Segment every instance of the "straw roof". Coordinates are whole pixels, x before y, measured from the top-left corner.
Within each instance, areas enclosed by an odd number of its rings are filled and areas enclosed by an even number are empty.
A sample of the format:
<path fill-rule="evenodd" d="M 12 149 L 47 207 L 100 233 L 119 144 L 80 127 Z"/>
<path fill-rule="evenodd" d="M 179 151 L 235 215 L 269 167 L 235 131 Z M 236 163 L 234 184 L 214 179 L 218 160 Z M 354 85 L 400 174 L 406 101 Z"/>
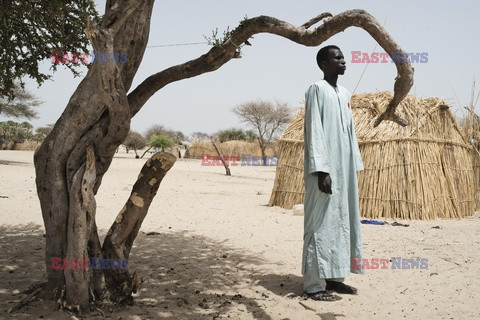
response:
<path fill-rule="evenodd" d="M 458 218 L 474 214 L 474 190 L 472 160 L 472 148 L 467 142 L 457 124 L 456 120 L 443 100 L 436 98 L 422 99 L 409 95 L 400 104 L 397 110 L 398 114 L 409 121 L 409 126 L 403 127 L 389 121 L 383 122 L 374 129 L 373 124 L 377 116 L 385 109 L 393 94 L 388 91 L 372 94 L 359 94 L 352 97 L 351 103 L 355 127 L 365 170 L 359 173 L 359 188 L 360 210 L 363 217 L 372 218 L 430 219 L 441 218 Z M 296 204 L 303 203 L 304 197 L 303 172 L 303 131 L 304 111 L 302 110 L 290 124 L 279 140 L 278 164 L 275 182 L 269 205 L 276 205 L 286 208 L 291 208 Z"/>

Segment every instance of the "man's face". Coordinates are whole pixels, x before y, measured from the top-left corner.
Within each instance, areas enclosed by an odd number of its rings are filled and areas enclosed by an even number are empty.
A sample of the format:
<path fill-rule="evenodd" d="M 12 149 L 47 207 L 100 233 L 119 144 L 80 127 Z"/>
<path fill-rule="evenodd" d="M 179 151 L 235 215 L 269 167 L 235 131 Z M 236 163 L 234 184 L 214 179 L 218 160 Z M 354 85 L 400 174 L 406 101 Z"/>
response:
<path fill-rule="evenodd" d="M 343 53 L 342 54 L 341 50 L 335 49 L 330 49 L 329 52 L 329 58 L 326 64 L 325 63 L 325 68 L 324 72 L 327 74 L 343 75 L 345 72 L 346 68 L 346 64 Z"/>

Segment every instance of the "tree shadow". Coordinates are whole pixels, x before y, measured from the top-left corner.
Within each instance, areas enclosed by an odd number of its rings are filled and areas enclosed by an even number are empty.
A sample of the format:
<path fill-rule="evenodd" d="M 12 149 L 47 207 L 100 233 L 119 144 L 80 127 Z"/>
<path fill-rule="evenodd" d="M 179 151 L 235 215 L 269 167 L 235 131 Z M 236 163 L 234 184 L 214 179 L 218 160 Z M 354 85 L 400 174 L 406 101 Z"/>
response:
<path fill-rule="evenodd" d="M 139 234 L 131 256 L 132 262 L 129 266 L 132 270 L 136 270 L 139 275 L 140 283 L 140 289 L 135 298 L 136 304 L 160 309 L 152 313 L 158 318 L 198 319 L 202 317 L 215 318 L 221 315 L 230 315 L 233 319 L 237 315 L 248 312 L 256 319 L 272 319 L 261 307 L 254 297 L 249 297 L 242 293 L 244 288 L 251 282 L 256 272 L 255 267 L 263 262 L 258 258 L 227 246 L 225 242 L 220 242 L 198 235 L 193 235 L 185 231 L 181 232 L 151 235 Z"/>
<path fill-rule="evenodd" d="M 283 296 L 291 292 L 297 292 L 301 286 L 301 278 L 293 275 L 262 275 L 261 266 L 267 263 L 253 255 L 229 246 L 225 243 L 184 231 L 177 232 L 145 234 L 141 231 L 134 244 L 129 261 L 130 273 L 137 272 L 139 281 L 139 290 L 134 296 L 135 305 L 121 308 L 105 304 L 84 318 L 93 319 L 118 318 L 132 315 L 139 316 L 143 319 L 213 319 L 229 317 L 235 319 L 247 317 L 257 319 L 272 319 L 263 306 L 265 295 L 260 286 L 275 294 Z M 6 318 L 8 309 L 25 296 L 21 291 L 36 283 L 45 281 L 44 249 L 45 243 L 42 226 L 30 224 L 21 226 L 0 226 L 1 247 L 0 258 L 2 272 L 0 278 L 0 318 Z M 62 311 L 55 311 L 56 307 L 54 302 L 36 301 L 24 307 L 14 315 L 15 318 L 26 319 L 34 318 L 63 319 L 67 315 Z M 104 236 L 106 231 L 99 232 Z M 252 286 L 256 286 L 256 290 L 252 290 Z"/>
<path fill-rule="evenodd" d="M 7 165 L 24 166 L 29 166 L 29 163 L 25 162 L 17 161 L 4 160 L 0 160 L 0 165 Z"/>
<path fill-rule="evenodd" d="M 43 227 L 32 223 L 27 225 L 11 226 L 6 227 L 4 224 L 0 226 L 0 290 L 0 301 L 4 301 L 14 293 L 13 291 L 27 288 L 35 282 L 44 281 L 46 276 L 44 259 L 45 239 L 43 236 Z"/>
<path fill-rule="evenodd" d="M 283 296 L 296 295 L 303 291 L 303 281 L 301 276 L 290 274 L 257 274 L 254 279 L 258 280 L 258 284 L 262 286 L 269 291 L 270 291 L 279 296 Z"/>

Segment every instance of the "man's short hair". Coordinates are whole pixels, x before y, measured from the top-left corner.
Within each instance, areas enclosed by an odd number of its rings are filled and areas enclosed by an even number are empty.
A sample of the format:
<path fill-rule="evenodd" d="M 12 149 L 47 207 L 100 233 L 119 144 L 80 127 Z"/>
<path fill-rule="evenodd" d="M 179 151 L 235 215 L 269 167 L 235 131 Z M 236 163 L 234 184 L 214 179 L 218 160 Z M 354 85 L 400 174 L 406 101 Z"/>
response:
<path fill-rule="evenodd" d="M 334 45 L 329 45 L 320 49 L 317 54 L 316 58 L 318 66 L 321 68 L 321 66 L 324 61 L 328 61 L 329 57 L 329 52 L 331 49 L 335 49 L 340 50 L 340 48 Z"/>

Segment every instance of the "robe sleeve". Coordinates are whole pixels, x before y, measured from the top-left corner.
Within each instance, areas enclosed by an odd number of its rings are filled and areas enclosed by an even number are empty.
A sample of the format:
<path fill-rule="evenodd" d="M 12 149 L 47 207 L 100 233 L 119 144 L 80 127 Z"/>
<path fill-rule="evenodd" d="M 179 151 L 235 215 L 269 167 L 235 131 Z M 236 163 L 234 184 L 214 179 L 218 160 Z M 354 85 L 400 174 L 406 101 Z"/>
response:
<path fill-rule="evenodd" d="M 351 117 L 351 125 L 349 126 L 351 131 L 349 134 L 351 135 L 352 139 L 352 150 L 354 163 L 356 171 L 360 171 L 364 170 L 364 166 L 362 160 L 360 151 L 358 143 L 355 132 L 354 125 L 353 117 Z"/>
<path fill-rule="evenodd" d="M 304 159 L 308 162 L 308 174 L 316 172 L 325 172 L 330 173 L 330 166 L 327 154 L 326 142 L 327 138 L 324 133 L 323 124 L 323 112 L 324 104 L 323 93 L 317 84 L 312 84 L 306 93 L 304 132 L 304 141 L 308 159 Z"/>

